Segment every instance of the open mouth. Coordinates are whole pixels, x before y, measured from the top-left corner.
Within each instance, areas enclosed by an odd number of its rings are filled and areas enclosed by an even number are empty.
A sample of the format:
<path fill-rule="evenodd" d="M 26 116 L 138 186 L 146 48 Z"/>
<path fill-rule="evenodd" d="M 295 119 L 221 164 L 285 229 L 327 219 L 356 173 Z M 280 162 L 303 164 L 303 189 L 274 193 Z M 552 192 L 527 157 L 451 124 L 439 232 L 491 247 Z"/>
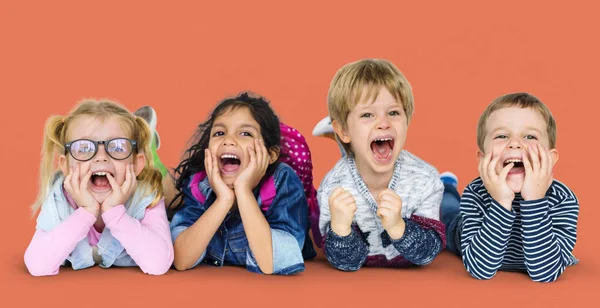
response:
<path fill-rule="evenodd" d="M 97 172 L 94 172 L 91 177 L 90 180 L 92 185 L 91 186 L 96 190 L 102 191 L 103 190 L 107 190 L 111 188 L 111 187 L 106 175 L 109 174 L 114 177 L 112 173 L 101 171 Z"/>
<path fill-rule="evenodd" d="M 377 161 L 382 162 L 388 162 L 391 158 L 393 152 L 394 146 L 394 139 L 390 137 L 384 137 L 382 138 L 377 138 L 371 142 L 370 146 L 373 153 Z"/>
<path fill-rule="evenodd" d="M 236 172 L 240 168 L 241 162 L 241 161 L 237 155 L 233 154 L 222 154 L 220 158 L 221 166 L 221 170 L 225 173 L 232 173 Z"/>
<path fill-rule="evenodd" d="M 506 159 L 503 164 L 503 167 L 505 167 L 511 163 L 514 163 L 514 165 L 508 174 L 524 173 L 524 168 L 523 161 L 519 158 L 508 158 L 510 159 Z"/>

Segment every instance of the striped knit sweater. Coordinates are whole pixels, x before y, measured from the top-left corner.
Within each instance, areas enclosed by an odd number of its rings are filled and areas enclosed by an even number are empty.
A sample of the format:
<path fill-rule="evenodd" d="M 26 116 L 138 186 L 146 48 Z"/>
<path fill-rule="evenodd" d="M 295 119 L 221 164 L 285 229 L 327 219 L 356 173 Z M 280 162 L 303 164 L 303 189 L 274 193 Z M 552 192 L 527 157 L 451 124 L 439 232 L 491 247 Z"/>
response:
<path fill-rule="evenodd" d="M 389 237 L 376 213 L 377 204 L 359 173 L 351 156 L 343 156 L 323 179 L 318 191 L 318 198 L 320 209 L 319 229 L 324 238 L 323 250 L 329 262 L 338 269 L 348 271 L 358 270 L 362 266 L 379 266 L 402 267 L 413 265 L 424 265 L 431 262 L 445 246 L 445 233 L 443 224 L 439 220 L 439 209 L 444 189 L 436 169 L 407 151 L 402 151 L 394 165 L 394 171 L 388 187 L 397 193 L 402 199 L 402 216 L 406 223 L 405 233 L 400 239 L 394 240 Z M 351 233 L 343 238 L 334 233 L 329 226 L 331 218 L 328 200 L 333 190 L 339 186 L 353 195 L 357 206 Z"/>
<path fill-rule="evenodd" d="M 577 198 L 567 186 L 555 180 L 548 190 L 545 198 L 537 200 L 524 201 L 518 193 L 512 203 L 512 211 L 507 210 L 489 196 L 480 178 L 477 178 L 465 188 L 461 201 L 461 213 L 463 218 L 461 236 L 462 259 L 467 271 L 474 277 L 480 279 L 491 279 L 498 270 L 515 271 L 526 271 L 533 281 L 548 282 L 556 280 L 567 266 L 573 265 L 579 262 L 572 254 L 576 239 L 579 206 Z"/>

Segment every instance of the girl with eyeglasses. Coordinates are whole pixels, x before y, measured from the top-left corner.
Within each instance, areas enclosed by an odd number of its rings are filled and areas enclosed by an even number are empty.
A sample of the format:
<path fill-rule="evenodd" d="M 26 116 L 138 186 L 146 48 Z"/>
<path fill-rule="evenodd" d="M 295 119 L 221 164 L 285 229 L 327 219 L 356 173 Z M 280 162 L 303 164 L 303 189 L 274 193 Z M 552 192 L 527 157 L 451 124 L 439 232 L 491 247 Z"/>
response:
<path fill-rule="evenodd" d="M 173 247 L 164 203 L 161 172 L 154 168 L 153 155 L 151 151 L 152 135 L 150 127 L 144 119 L 135 116 L 118 104 L 108 101 L 85 100 L 78 105 L 66 116 L 52 116 L 46 121 L 40 176 L 40 190 L 36 201 L 32 207 L 34 214 L 41 209 L 37 220 L 36 231 L 25 253 L 25 263 L 30 273 L 35 276 L 56 275 L 61 265 L 70 264 L 75 271 L 97 265 L 106 268 L 113 266 L 139 266 L 144 273 L 158 275 L 166 273 L 174 260 Z"/>

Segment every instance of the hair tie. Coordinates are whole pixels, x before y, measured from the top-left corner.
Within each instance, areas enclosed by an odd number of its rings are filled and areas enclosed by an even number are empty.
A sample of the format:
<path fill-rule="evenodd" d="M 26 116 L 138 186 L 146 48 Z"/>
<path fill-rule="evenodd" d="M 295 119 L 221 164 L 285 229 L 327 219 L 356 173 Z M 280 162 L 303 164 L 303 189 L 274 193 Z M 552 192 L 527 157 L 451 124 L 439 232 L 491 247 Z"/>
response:
<path fill-rule="evenodd" d="M 63 117 L 61 120 L 61 121 L 64 125 L 65 121 L 65 118 L 67 117 Z"/>

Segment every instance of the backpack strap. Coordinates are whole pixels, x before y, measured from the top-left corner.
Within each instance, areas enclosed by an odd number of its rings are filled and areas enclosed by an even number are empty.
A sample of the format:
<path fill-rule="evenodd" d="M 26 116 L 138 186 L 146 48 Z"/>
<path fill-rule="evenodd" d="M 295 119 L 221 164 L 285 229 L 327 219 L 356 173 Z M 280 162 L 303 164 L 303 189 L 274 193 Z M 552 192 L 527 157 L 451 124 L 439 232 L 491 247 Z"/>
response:
<path fill-rule="evenodd" d="M 275 184 L 274 181 L 274 177 L 270 176 L 263 184 L 260 188 L 261 210 L 263 211 L 267 211 L 272 203 L 276 194 Z M 204 203 L 206 202 L 206 196 L 200 191 L 199 187 L 199 183 L 207 177 L 206 172 L 202 171 L 195 174 L 192 178 L 190 185 L 192 195 L 196 198 L 199 202 Z"/>
<path fill-rule="evenodd" d="M 206 178 L 206 172 L 202 171 L 195 174 L 192 179 L 190 183 L 190 186 L 192 194 L 196 199 L 202 203 L 205 203 L 206 199 L 206 196 L 200 191 L 199 187 L 199 183 Z"/>
<path fill-rule="evenodd" d="M 273 201 L 276 194 L 276 190 L 273 176 L 270 176 L 263 184 L 260 188 L 260 198 L 262 202 L 261 206 L 261 210 L 266 211 L 268 210 Z"/>

